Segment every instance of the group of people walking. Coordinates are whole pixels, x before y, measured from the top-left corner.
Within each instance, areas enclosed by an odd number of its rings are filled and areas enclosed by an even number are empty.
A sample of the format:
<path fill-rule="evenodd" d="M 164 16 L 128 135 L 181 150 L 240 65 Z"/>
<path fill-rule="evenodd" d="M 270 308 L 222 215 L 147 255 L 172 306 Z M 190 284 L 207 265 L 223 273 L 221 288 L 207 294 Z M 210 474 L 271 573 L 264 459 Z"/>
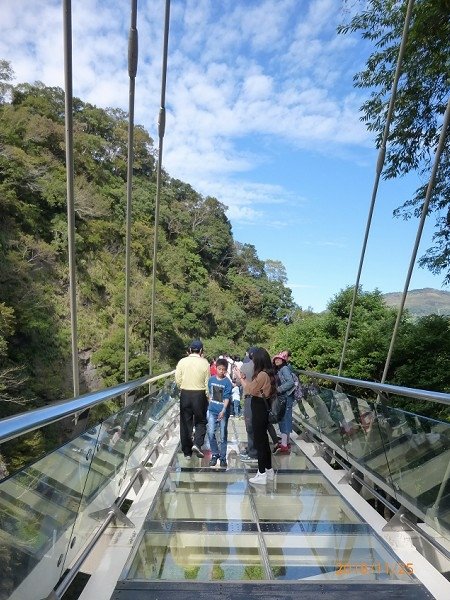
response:
<path fill-rule="evenodd" d="M 235 367 L 233 374 L 235 380 L 234 385 L 228 374 L 229 363 L 226 358 L 218 358 L 215 363 L 216 374 L 210 375 L 210 364 L 203 356 L 203 343 L 199 340 L 194 340 L 189 346 L 189 354 L 178 362 L 174 378 L 180 390 L 180 430 L 181 448 L 184 455 L 188 460 L 193 454 L 201 458 L 205 457 L 202 448 L 207 432 L 211 450 L 210 466 L 216 466 L 219 460 L 221 468 L 226 468 L 227 428 L 233 397 L 233 389 L 242 387 L 244 398 L 244 418 L 247 434 L 247 449 L 239 457 L 244 461 L 257 461 L 258 471 L 249 481 L 254 484 L 263 485 L 274 478 L 274 472 L 272 466 L 272 452 L 286 454 L 290 452 L 289 436 L 292 430 L 292 412 L 294 401 L 295 382 L 289 363 L 289 351 L 282 351 L 271 359 L 266 349 L 258 347 L 249 348 L 244 359 L 239 367 Z M 279 424 L 280 438 L 268 420 L 268 410 L 271 398 L 276 394 L 283 395 L 286 402 L 286 409 L 283 417 Z M 272 451 L 269 442 L 269 434 L 274 444 Z M 218 430 L 220 439 L 219 444 L 216 435 Z"/>

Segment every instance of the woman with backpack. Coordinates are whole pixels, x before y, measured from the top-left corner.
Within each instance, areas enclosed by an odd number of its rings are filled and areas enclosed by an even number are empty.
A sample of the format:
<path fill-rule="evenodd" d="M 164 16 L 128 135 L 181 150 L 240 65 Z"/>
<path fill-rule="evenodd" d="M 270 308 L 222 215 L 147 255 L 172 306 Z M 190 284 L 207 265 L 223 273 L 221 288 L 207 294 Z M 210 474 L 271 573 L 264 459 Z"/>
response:
<path fill-rule="evenodd" d="M 292 430 L 292 413 L 294 401 L 295 387 L 295 381 L 291 370 L 288 365 L 288 355 L 287 351 L 283 351 L 273 357 L 272 361 L 276 374 L 277 390 L 277 394 L 285 396 L 286 400 L 286 410 L 284 415 L 279 424 L 281 435 L 281 442 L 274 447 L 274 454 L 290 454 L 290 448 L 289 437 Z"/>
<path fill-rule="evenodd" d="M 276 383 L 271 361 L 268 352 L 263 348 L 256 348 L 253 353 L 254 372 L 251 380 L 245 378 L 245 373 L 239 373 L 244 389 L 244 394 L 251 396 L 251 403 L 252 421 L 254 444 L 257 451 L 258 461 L 258 470 L 256 475 L 249 479 L 249 483 L 265 485 L 269 479 L 269 481 L 274 479 L 274 472 L 272 466 L 271 452 L 267 432 L 269 423 L 268 420 L 268 410 L 267 399 L 272 397 L 275 393 Z"/>

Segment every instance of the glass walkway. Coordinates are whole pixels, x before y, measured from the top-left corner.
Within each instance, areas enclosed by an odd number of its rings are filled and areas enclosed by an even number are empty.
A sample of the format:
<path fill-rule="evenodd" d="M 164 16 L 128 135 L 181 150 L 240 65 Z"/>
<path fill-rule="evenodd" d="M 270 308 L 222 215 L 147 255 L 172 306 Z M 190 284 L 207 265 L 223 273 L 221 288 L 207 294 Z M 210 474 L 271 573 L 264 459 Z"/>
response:
<path fill-rule="evenodd" d="M 227 468 L 208 467 L 210 455 L 205 447 L 205 457 L 186 459 L 179 450 L 177 394 L 169 378 L 164 387 L 116 412 L 99 424 L 87 428 L 84 433 L 0 482 L 0 546 L 3 574 L 0 586 L 0 600 L 31 600 L 64 598 L 86 600 L 121 600 L 175 598 L 310 598 L 326 593 L 330 598 L 350 597 L 449 598 L 449 498 L 448 479 L 450 424 L 436 421 L 423 423 L 419 417 L 325 388 L 314 387 L 295 410 L 295 425 L 290 454 L 273 456 L 275 479 L 264 486 L 249 484 L 257 464 L 242 461 L 240 455 L 247 443 L 243 418 L 229 418 Z M 440 553 L 414 531 L 400 523 L 402 516 L 412 517 L 410 510 L 394 517 L 390 526 L 372 504 L 383 487 L 398 497 L 388 496 L 396 507 L 399 500 L 420 517 L 422 531 L 431 531 Z M 85 573 L 85 588 L 75 595 L 70 584 L 78 572 Z M 370 477 L 376 483 L 372 494 L 355 484 Z M 4 440 L 11 420 L 0 421 L 0 432 Z M 346 472 L 342 465 L 359 467 Z"/>

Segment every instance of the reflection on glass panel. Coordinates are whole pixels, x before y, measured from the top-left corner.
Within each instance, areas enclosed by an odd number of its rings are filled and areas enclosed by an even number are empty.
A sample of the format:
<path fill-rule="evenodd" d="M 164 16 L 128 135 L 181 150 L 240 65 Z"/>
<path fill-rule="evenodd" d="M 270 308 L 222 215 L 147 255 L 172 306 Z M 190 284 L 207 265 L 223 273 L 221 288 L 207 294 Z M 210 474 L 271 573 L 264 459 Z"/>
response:
<path fill-rule="evenodd" d="M 210 470 L 205 472 L 193 471 L 182 471 L 170 473 L 168 483 L 170 491 L 184 492 L 187 491 L 208 494 L 212 493 L 235 494 L 244 494 L 248 486 L 246 478 L 242 472 L 219 471 L 215 474 Z"/>
<path fill-rule="evenodd" d="M 219 536 L 205 531 L 198 532 L 185 532 L 168 534 L 146 534 L 141 542 L 126 579 L 194 580 L 203 581 L 238 580 L 259 580 L 266 579 L 259 552 L 256 536 L 248 536 L 240 534 L 223 534 Z"/>
<path fill-rule="evenodd" d="M 47 596 L 59 579 L 63 568 L 62 561 L 67 549 L 71 526 L 76 518 L 97 440 L 93 437 L 70 442 L 59 449 L 0 483 L 0 505 L 1 509 L 0 532 L 1 540 L 0 544 L 2 565 L 7 575 L 2 577 L 0 583 L 0 592 L 6 597 L 20 585 L 19 597 L 23 600 L 32 600 Z"/>
<path fill-rule="evenodd" d="M 276 477 L 273 488 L 278 494 L 299 496 L 300 495 L 316 496 L 333 495 L 337 495 L 336 489 L 319 473 L 287 473 L 279 472 Z"/>
<path fill-rule="evenodd" d="M 372 534 L 347 534 L 338 531 L 333 535 L 265 535 L 265 542 L 273 575 L 277 580 L 307 580 L 360 581 L 383 582 L 397 580 L 406 583 L 413 583 L 411 573 L 413 566 L 403 564 L 378 541 Z"/>
<path fill-rule="evenodd" d="M 68 566 L 73 558 L 83 547 L 93 534 L 106 515 L 100 512 L 111 507 L 118 495 L 119 484 L 118 477 L 123 467 L 126 448 L 129 442 L 125 418 L 122 412 L 117 415 L 112 416 L 103 423 L 88 431 L 84 436 L 91 435 L 97 439 L 89 473 L 83 491 L 79 511 L 73 530 L 71 550 L 64 561 Z"/>
<path fill-rule="evenodd" d="M 339 496 L 328 496 L 300 495 L 296 497 L 291 495 L 284 495 L 273 493 L 265 489 L 261 491 L 258 487 L 254 496 L 258 517 L 260 521 L 324 521 L 336 523 L 358 523 L 362 521 Z"/>
<path fill-rule="evenodd" d="M 47 596 L 60 578 L 65 567 L 80 550 L 104 517 L 99 515 L 99 511 L 110 508 L 118 496 L 120 483 L 130 453 L 148 431 L 144 426 L 143 419 L 147 417 L 160 417 L 174 401 L 173 382 L 149 397 L 131 405 L 99 424 L 91 427 L 78 437 L 0 483 L 0 562 L 2 569 L 0 580 L 0 598 L 8 598 L 14 591 L 19 600 L 33 600 Z"/>
<path fill-rule="evenodd" d="M 450 530 L 450 506 L 448 500 L 450 496 L 450 424 L 386 406 L 382 403 L 358 398 L 350 394 L 322 388 L 313 383 L 303 387 L 302 407 L 296 407 L 298 417 L 342 450 L 343 454 L 386 483 L 394 497 L 400 502 L 416 508 L 416 512 L 429 525 L 448 537 Z M 309 416 L 306 420 L 304 412 Z"/>
<path fill-rule="evenodd" d="M 74 542 L 66 561 L 67 565 L 92 536 L 95 530 L 106 517 L 106 511 L 111 508 L 120 494 L 120 486 L 125 477 L 126 468 L 130 454 L 142 438 L 142 432 L 146 423 L 145 417 L 149 408 L 156 400 L 156 396 L 148 396 L 131 405 L 127 406 L 98 425 L 84 435 L 93 435 L 98 440 L 89 475 L 88 475 L 79 511 L 72 538 Z"/>
<path fill-rule="evenodd" d="M 231 495 L 210 493 L 207 500 L 202 501 L 196 493 L 180 492 L 175 494 L 172 492 L 164 492 L 159 495 L 151 517 L 154 520 L 166 522 L 167 521 L 185 520 L 190 521 L 220 521 L 235 520 L 239 521 L 252 519 L 252 513 L 248 495 L 243 496 L 238 494 Z"/>
<path fill-rule="evenodd" d="M 450 517 L 448 500 L 450 492 L 450 424 L 385 406 L 380 406 L 378 410 L 381 433 L 383 439 L 389 472 L 395 491 L 414 505 L 423 516 L 430 526 L 442 531 L 447 537 L 450 532 Z M 371 467 L 384 475 L 386 467 L 372 459 Z"/>

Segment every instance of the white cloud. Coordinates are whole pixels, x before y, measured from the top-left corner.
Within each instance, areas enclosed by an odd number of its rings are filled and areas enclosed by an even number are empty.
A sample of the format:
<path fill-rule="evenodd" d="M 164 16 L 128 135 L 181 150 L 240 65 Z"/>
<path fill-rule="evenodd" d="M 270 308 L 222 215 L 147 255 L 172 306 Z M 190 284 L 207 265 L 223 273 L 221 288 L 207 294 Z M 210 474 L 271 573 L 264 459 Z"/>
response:
<path fill-rule="evenodd" d="M 301 284 L 288 282 L 288 287 L 291 289 L 316 289 L 317 287 L 316 285 L 306 284 Z"/>
<path fill-rule="evenodd" d="M 271 159 L 267 149 L 273 139 L 293 149 L 306 148 L 320 153 L 341 155 L 367 143 L 367 135 L 357 116 L 361 99 L 353 89 L 345 94 L 336 92 L 339 80 L 353 65 L 356 58 L 349 55 L 353 39 L 334 34 L 341 4 L 333 0 L 250 0 L 218 3 L 214 0 L 184 0 L 172 3 L 167 96 L 167 119 L 164 165 L 171 175 L 188 181 L 202 193 L 216 196 L 229 207 L 229 215 L 253 221 L 261 220 L 267 207 L 292 200 L 284 188 L 261 184 L 237 182 L 232 178 L 250 173 Z M 102 0 L 85 0 L 73 3 L 73 33 L 74 93 L 82 99 L 101 106 L 128 108 L 127 52 L 129 20 L 128 4 Z M 49 85 L 63 85 L 62 10 L 60 0 L 34 0 L 32 10 L 18 10 L 17 1 L 3 0 L 0 38 L 0 57 L 10 59 L 20 81 L 40 80 Z M 164 1 L 140 2 L 138 16 L 139 60 L 136 88 L 136 121 L 144 124 L 155 139 L 160 93 L 162 37 Z M 241 144 L 251 139 L 262 140 L 243 149 Z M 283 222 L 271 219 L 272 226 L 279 226 Z"/>

